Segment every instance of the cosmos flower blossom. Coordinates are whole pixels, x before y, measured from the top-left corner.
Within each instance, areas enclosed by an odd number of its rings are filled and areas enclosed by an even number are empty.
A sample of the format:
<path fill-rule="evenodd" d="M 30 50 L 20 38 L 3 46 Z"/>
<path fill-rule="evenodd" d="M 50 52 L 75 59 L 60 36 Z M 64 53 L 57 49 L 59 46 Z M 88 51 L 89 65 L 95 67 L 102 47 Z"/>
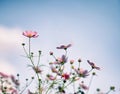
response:
<path fill-rule="evenodd" d="M 82 89 L 87 90 L 89 89 L 89 87 L 82 83 L 81 82 L 80 86 Z"/>
<path fill-rule="evenodd" d="M 55 73 L 59 74 L 59 73 L 55 67 L 51 66 L 51 69 L 53 73 Z"/>
<path fill-rule="evenodd" d="M 92 62 L 88 60 L 87 61 L 90 65 L 92 68 L 93 69 L 101 70 L 100 69 L 100 67 L 98 67 Z"/>
<path fill-rule="evenodd" d="M 37 73 L 42 73 L 42 70 L 37 66 L 38 67 L 33 67 L 33 70 Z"/>
<path fill-rule="evenodd" d="M 58 47 L 55 48 L 59 49 L 63 49 L 66 50 L 68 48 L 72 46 L 72 44 L 67 44 L 69 45 L 62 45 Z"/>
<path fill-rule="evenodd" d="M 67 61 L 67 57 L 64 55 L 62 55 L 62 57 L 57 59 L 57 62 L 62 63 L 66 63 Z"/>
<path fill-rule="evenodd" d="M 49 74 L 47 76 L 49 80 L 55 80 L 57 78 Z"/>
<path fill-rule="evenodd" d="M 39 36 L 37 33 L 37 32 L 30 31 L 26 31 L 22 33 L 24 34 L 23 35 L 29 38 L 35 38 Z"/>
<path fill-rule="evenodd" d="M 65 73 L 61 75 L 63 76 L 62 77 L 66 80 L 70 78 L 70 75 L 66 73 Z"/>
<path fill-rule="evenodd" d="M 0 76 L 6 78 L 10 77 L 8 76 L 10 75 L 5 74 L 1 72 L 0 71 Z"/>
<path fill-rule="evenodd" d="M 12 75 L 10 77 L 13 83 L 17 86 L 21 85 L 20 84 L 18 80 Z"/>
<path fill-rule="evenodd" d="M 79 76 L 84 78 L 89 75 L 88 72 L 88 70 L 85 70 L 81 68 L 79 69 L 74 69 L 77 73 Z"/>

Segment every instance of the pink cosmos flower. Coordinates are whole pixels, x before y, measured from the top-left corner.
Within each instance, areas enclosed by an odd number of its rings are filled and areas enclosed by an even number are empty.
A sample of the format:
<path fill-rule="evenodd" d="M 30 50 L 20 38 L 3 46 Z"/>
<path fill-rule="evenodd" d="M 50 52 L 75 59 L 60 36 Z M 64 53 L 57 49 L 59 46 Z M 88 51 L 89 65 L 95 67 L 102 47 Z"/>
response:
<path fill-rule="evenodd" d="M 51 66 L 51 69 L 53 73 L 55 73 L 59 74 L 59 73 L 56 69 L 55 67 Z"/>
<path fill-rule="evenodd" d="M 68 58 L 64 55 L 63 54 L 61 58 L 58 58 L 58 62 L 62 63 L 66 63 Z"/>
<path fill-rule="evenodd" d="M 100 69 L 100 67 L 98 67 L 92 62 L 88 60 L 87 61 L 90 65 L 92 68 L 93 69 L 101 70 Z"/>
<path fill-rule="evenodd" d="M 48 74 L 47 77 L 51 80 L 55 80 L 57 78 L 53 76 Z"/>
<path fill-rule="evenodd" d="M 84 78 L 89 75 L 88 72 L 88 70 L 83 70 L 82 68 L 80 69 L 74 69 L 77 73 L 79 76 Z"/>
<path fill-rule="evenodd" d="M 0 76 L 4 78 L 8 78 L 10 76 L 6 74 L 5 74 L 1 72 L 0 71 Z"/>
<path fill-rule="evenodd" d="M 88 90 L 89 89 L 87 85 L 86 87 L 86 85 L 82 83 L 81 85 L 80 83 L 80 87 L 85 90 Z"/>
<path fill-rule="evenodd" d="M 65 73 L 61 75 L 63 76 L 62 77 L 66 80 L 70 78 L 70 75 L 66 73 Z"/>
<path fill-rule="evenodd" d="M 32 68 L 34 69 L 33 70 L 37 73 L 42 73 L 42 70 L 37 66 Z"/>
<path fill-rule="evenodd" d="M 72 46 L 72 44 L 67 44 L 69 45 L 62 45 L 59 47 L 55 47 L 58 49 L 62 49 L 66 50 L 68 48 Z"/>
<path fill-rule="evenodd" d="M 18 80 L 16 79 L 15 78 L 12 74 L 10 77 L 13 83 L 17 86 L 21 85 L 20 84 Z"/>
<path fill-rule="evenodd" d="M 23 32 L 23 35 L 29 38 L 35 38 L 39 36 L 38 34 L 37 36 L 37 32 L 30 31 L 27 31 Z"/>
<path fill-rule="evenodd" d="M 11 91 L 11 94 L 18 94 L 17 90 L 11 87 L 9 90 Z"/>

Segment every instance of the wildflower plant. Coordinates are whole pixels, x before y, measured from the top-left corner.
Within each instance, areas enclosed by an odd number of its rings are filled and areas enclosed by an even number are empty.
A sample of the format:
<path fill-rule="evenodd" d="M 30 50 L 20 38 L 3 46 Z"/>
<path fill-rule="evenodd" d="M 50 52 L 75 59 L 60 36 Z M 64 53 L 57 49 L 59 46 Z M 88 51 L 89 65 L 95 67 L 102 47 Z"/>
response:
<path fill-rule="evenodd" d="M 43 64 L 41 63 L 41 59 L 42 51 L 40 50 L 38 51 L 37 62 L 34 61 L 34 57 L 36 59 L 33 52 L 31 50 L 31 39 L 33 38 L 37 38 L 38 36 L 37 32 L 30 31 L 27 31 L 23 32 L 23 35 L 28 38 L 28 45 L 27 45 L 24 43 L 22 43 L 22 46 L 25 53 L 25 57 L 30 61 L 29 66 L 33 71 L 35 75 L 36 76 L 31 77 L 31 79 L 28 83 L 28 79 L 26 79 L 26 83 L 27 82 L 24 88 L 22 89 L 20 88 L 21 84 L 19 81 L 19 74 L 17 74 L 17 78 L 16 78 L 12 75 L 7 75 L 3 73 L 0 72 L 0 94 L 26 94 L 25 91 L 27 91 L 27 94 L 89 94 L 89 92 L 91 84 L 93 77 L 97 74 L 93 71 L 96 70 L 98 70 L 99 72 L 100 68 L 96 64 L 89 60 L 86 60 L 91 69 L 89 70 L 81 67 L 82 61 L 79 57 L 77 61 L 76 61 L 72 59 L 69 59 L 68 54 L 68 49 L 72 46 L 71 44 L 65 45 L 61 45 L 55 48 L 59 50 L 64 50 L 64 52 L 60 57 L 56 57 L 54 54 L 54 52 L 50 51 L 49 54 L 54 60 L 49 62 L 48 61 L 49 65 Z M 115 86 L 111 86 L 109 91 L 105 93 L 101 93 L 100 89 L 97 89 L 97 93 L 95 94 L 107 94 L 115 90 Z M 37 81 L 37 85 L 33 91 L 30 90 L 31 85 L 33 82 L 33 80 Z M 91 76 L 91 79 L 88 85 L 87 86 L 85 82 L 84 84 L 84 79 L 87 79 L 88 76 Z M 49 72 L 45 73 L 44 71 L 45 71 L 43 67 L 45 67 L 47 68 Z M 77 62 L 78 66 L 75 66 Z M 71 89 L 71 91 L 68 90 Z M 68 65 L 69 63 L 69 67 Z M 66 70 L 67 69 L 69 70 Z"/>

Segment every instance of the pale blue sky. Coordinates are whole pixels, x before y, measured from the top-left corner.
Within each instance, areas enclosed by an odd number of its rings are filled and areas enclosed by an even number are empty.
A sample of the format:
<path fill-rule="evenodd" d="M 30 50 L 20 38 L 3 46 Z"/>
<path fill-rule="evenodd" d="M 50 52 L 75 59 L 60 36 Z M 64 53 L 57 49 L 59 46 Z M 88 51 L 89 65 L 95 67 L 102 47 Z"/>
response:
<path fill-rule="evenodd" d="M 100 77 L 102 77 L 98 79 L 102 81 L 96 86 L 100 86 L 103 87 L 105 82 L 106 82 L 105 87 L 107 87 L 107 85 L 114 85 L 118 86 L 119 89 L 120 87 L 120 79 L 119 75 L 120 75 L 119 71 L 120 61 L 120 30 L 120 0 L 0 0 L 0 26 L 4 26 L 8 28 L 12 28 L 16 27 L 21 29 L 24 30 L 34 30 L 38 32 L 39 34 L 39 38 L 34 40 L 33 41 L 35 46 L 32 47 L 35 49 L 41 49 L 46 52 L 45 53 L 45 54 L 50 50 L 56 51 L 55 47 L 61 44 L 73 43 L 73 47 L 70 51 L 72 52 L 71 57 L 81 57 L 85 60 L 90 59 L 94 61 L 100 66 L 104 69 L 100 72 Z M 10 58 L 10 59 L 16 66 L 17 67 L 21 65 L 22 68 L 24 66 L 18 63 L 20 62 L 15 63 L 18 59 L 12 60 L 15 58 L 11 57 L 9 55 L 5 58 Z M 21 60 L 21 62 L 25 62 L 23 61 Z M 100 81 L 95 81 L 98 82 Z"/>

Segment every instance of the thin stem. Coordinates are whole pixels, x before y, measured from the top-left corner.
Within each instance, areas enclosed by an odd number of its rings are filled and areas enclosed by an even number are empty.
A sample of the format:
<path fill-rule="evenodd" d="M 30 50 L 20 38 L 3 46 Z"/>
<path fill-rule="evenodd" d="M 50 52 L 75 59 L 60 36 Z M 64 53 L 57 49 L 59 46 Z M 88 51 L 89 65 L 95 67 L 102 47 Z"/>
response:
<path fill-rule="evenodd" d="M 52 55 L 55 60 L 57 60 L 57 58 L 53 55 Z"/>
<path fill-rule="evenodd" d="M 41 84 L 40 86 L 41 83 L 39 75 L 35 70 L 35 74 L 36 73 L 39 85 L 38 88 L 40 90 Z M 31 57 L 29 57 L 30 60 L 33 66 L 34 68 L 35 66 L 35 65 Z M 40 94 L 40 92 L 39 90 L 39 94 Z"/>
<path fill-rule="evenodd" d="M 75 82 L 73 82 L 73 88 L 75 94 Z"/>
<path fill-rule="evenodd" d="M 80 70 L 80 61 L 78 66 L 79 68 Z"/>
<path fill-rule="evenodd" d="M 47 90 L 45 94 L 47 94 L 50 89 L 50 87 L 51 89 L 54 84 L 54 80 Z"/>
<path fill-rule="evenodd" d="M 28 54 L 24 46 L 23 45 L 23 49 L 25 53 L 27 56 L 28 58 Z"/>
<path fill-rule="evenodd" d="M 108 94 L 112 91 L 110 89 L 106 94 Z"/>
<path fill-rule="evenodd" d="M 41 52 L 39 52 L 38 60 L 37 67 L 39 65 L 40 61 Z"/>
<path fill-rule="evenodd" d="M 31 38 L 29 38 L 29 57 L 31 53 L 31 46 L 30 43 L 31 45 L 30 40 Z"/>
<path fill-rule="evenodd" d="M 67 56 L 67 48 L 65 51 L 65 56 Z"/>
<path fill-rule="evenodd" d="M 65 86 L 63 87 L 65 88 L 71 84 L 74 80 L 71 80 L 70 83 L 69 83 Z"/>
<path fill-rule="evenodd" d="M 86 93 L 87 94 L 88 94 L 88 93 L 90 89 L 91 84 L 93 79 L 93 75 L 92 75 L 88 86 L 89 88 Z"/>
<path fill-rule="evenodd" d="M 33 80 L 33 78 L 28 85 L 27 83 L 26 86 L 24 88 L 19 94 L 22 94 L 27 88 L 28 87 L 29 87 Z"/>
<path fill-rule="evenodd" d="M 92 69 L 88 71 L 90 73 L 93 69 L 92 67 Z"/>

